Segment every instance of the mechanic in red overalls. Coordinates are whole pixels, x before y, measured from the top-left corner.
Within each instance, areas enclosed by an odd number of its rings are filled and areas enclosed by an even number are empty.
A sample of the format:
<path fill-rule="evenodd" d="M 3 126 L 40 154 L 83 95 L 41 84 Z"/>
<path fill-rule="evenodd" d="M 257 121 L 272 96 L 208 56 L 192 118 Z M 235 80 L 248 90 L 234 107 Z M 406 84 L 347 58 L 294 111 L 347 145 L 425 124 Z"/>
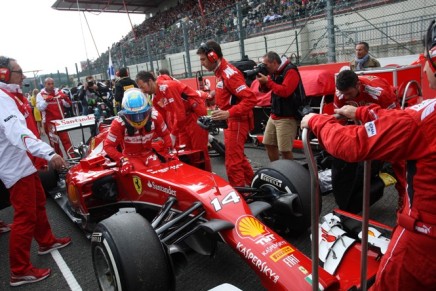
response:
<path fill-rule="evenodd" d="M 153 101 L 153 107 L 163 116 L 171 115 L 166 120 L 170 120 L 173 122 L 167 124 L 170 129 L 173 146 L 178 145 L 184 145 L 187 150 L 202 150 L 204 157 L 205 170 L 211 171 L 211 163 L 208 151 L 208 131 L 200 127 L 197 123 L 198 117 L 207 115 L 206 102 L 207 93 L 195 90 L 179 81 L 165 74 L 160 76 L 156 79 L 151 72 L 139 71 L 136 77 L 136 83 L 143 92 L 149 94 L 154 94 Z"/>
<path fill-rule="evenodd" d="M 435 181 L 436 165 L 436 99 L 429 99 L 404 110 L 386 110 L 374 105 L 366 107 L 359 107 L 345 106 L 340 109 L 335 109 L 335 113 L 341 114 L 349 118 L 361 120 L 363 125 L 342 126 L 331 116 L 311 114 L 304 117 L 300 126 L 311 128 L 320 141 L 332 155 L 351 162 L 357 161 L 377 159 L 392 161 L 406 161 L 406 170 L 407 192 L 404 197 L 403 206 L 397 213 L 397 225 L 392 236 L 388 249 L 381 261 L 373 290 L 436 290 L 436 253 L 434 249 L 436 245 L 436 185 Z M 436 26 L 434 20 L 429 27 L 426 39 L 426 53 L 428 57 L 424 70 L 429 81 L 430 87 L 436 89 Z"/>
<path fill-rule="evenodd" d="M 340 108 L 345 105 L 362 106 L 372 104 L 377 104 L 386 109 L 400 109 L 400 105 L 392 86 L 384 79 L 376 76 L 366 75 L 357 75 L 354 71 L 348 70 L 343 70 L 336 76 L 336 90 L 334 98 L 334 104 L 335 108 Z M 363 168 L 361 164 L 350 164 L 334 158 L 332 166 L 332 175 L 333 193 L 338 206 L 343 210 L 354 213 L 358 213 L 361 209 L 361 193 L 356 187 L 360 188 Z M 377 197 L 381 197 L 383 192 L 383 184 L 379 178 L 379 172 L 383 165 L 382 161 L 373 162 L 371 174 L 371 178 L 373 186 L 371 196 L 373 201 L 377 201 Z M 405 182 L 403 178 L 405 171 L 403 163 L 393 163 L 392 166 L 398 182 L 394 185 L 402 198 L 405 194 Z M 355 193 L 355 196 L 347 196 L 351 192 Z M 399 205 L 403 199 L 399 197 Z"/>
<path fill-rule="evenodd" d="M 223 56 L 221 48 L 219 44 L 211 39 L 201 45 L 197 52 L 200 59 L 201 65 L 209 71 L 213 71 L 217 79 L 215 94 L 215 102 L 219 109 L 212 112 L 212 119 L 217 120 L 228 120 L 228 128 L 224 130 L 224 141 L 226 149 L 225 163 L 228 179 L 231 186 L 243 186 L 250 185 L 254 175 L 252 168 L 244 153 L 244 146 L 250 130 L 254 128 L 253 123 L 253 107 L 257 104 L 257 99 L 253 91 L 247 87 L 243 74 L 235 67 L 229 63 Z"/>
<path fill-rule="evenodd" d="M 30 261 L 30 250 L 33 237 L 39 245 L 38 254 L 47 254 L 53 250 L 67 246 L 71 243 L 71 238 L 55 238 L 47 218 L 45 206 L 46 200 L 45 193 L 35 167 L 29 154 L 42 158 L 49 162 L 54 169 L 59 170 L 66 165 L 62 157 L 56 154 L 50 146 L 39 139 L 28 129 L 25 117 L 17 106 L 16 94 L 21 92 L 20 88 L 25 77 L 20 66 L 15 59 L 0 56 L 0 117 L 0 179 L 9 191 L 10 195 L 10 201 L 14 209 L 14 217 L 9 240 L 9 259 L 11 271 L 10 286 L 17 286 L 40 281 L 50 276 L 51 270 L 35 268 Z"/>
<path fill-rule="evenodd" d="M 54 87 L 54 80 L 51 78 L 45 78 L 45 88 L 43 88 L 37 96 L 37 101 L 36 106 L 41 112 L 43 116 L 44 124 L 44 128 L 47 135 L 50 143 L 59 155 L 63 156 L 62 152 L 60 148 L 59 143 L 53 142 L 52 139 L 57 137 L 54 134 L 49 132 L 49 123 L 53 120 L 58 120 L 64 118 L 64 107 L 71 107 L 72 103 L 69 97 L 65 95 L 62 91 Z M 66 154 L 72 146 L 71 141 L 67 132 L 59 132 L 58 135 L 63 145 Z"/>
<path fill-rule="evenodd" d="M 122 102 L 122 109 L 119 114 L 112 122 L 107 136 L 104 142 L 104 149 L 110 158 L 120 165 L 120 171 L 122 175 L 128 174 L 133 168 L 133 163 L 129 160 L 136 159 L 141 159 L 141 163 L 135 163 L 135 165 L 143 165 L 146 167 L 157 165 L 161 163 L 155 152 L 153 151 L 152 144 L 153 139 L 162 138 L 168 153 L 172 147 L 171 142 L 170 133 L 162 117 L 157 111 L 153 110 L 146 96 L 142 93 L 140 89 L 134 88 L 125 91 Z M 122 153 L 117 149 L 120 145 L 122 149 Z"/>
<path fill-rule="evenodd" d="M 345 105 L 362 106 L 372 104 L 379 104 L 382 108 L 393 109 L 399 109 L 400 107 L 395 93 L 392 87 L 385 79 L 369 75 L 363 75 L 359 76 L 354 72 L 350 70 L 343 70 L 336 76 L 336 90 L 334 98 L 334 104 L 335 108 L 340 108 Z"/>

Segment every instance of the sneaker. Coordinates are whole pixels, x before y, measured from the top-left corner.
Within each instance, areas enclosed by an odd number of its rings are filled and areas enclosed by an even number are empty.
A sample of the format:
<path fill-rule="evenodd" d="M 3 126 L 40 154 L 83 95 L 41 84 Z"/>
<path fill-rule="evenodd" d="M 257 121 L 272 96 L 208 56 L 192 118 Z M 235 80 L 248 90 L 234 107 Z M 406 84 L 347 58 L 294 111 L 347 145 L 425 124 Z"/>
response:
<path fill-rule="evenodd" d="M 66 237 L 64 238 L 57 238 L 53 244 L 49 246 L 40 246 L 38 251 L 38 255 L 42 255 L 47 254 L 54 250 L 62 248 L 67 246 L 71 243 L 71 239 L 70 237 Z"/>
<path fill-rule="evenodd" d="M 46 278 L 50 275 L 51 271 L 51 269 L 45 269 L 31 268 L 27 273 L 20 275 L 18 275 L 11 273 L 10 286 L 18 286 L 31 283 L 38 282 Z"/>
<path fill-rule="evenodd" d="M 4 222 L 5 221 L 0 220 L 0 233 L 5 233 L 10 231 L 11 230 L 9 225 Z"/>

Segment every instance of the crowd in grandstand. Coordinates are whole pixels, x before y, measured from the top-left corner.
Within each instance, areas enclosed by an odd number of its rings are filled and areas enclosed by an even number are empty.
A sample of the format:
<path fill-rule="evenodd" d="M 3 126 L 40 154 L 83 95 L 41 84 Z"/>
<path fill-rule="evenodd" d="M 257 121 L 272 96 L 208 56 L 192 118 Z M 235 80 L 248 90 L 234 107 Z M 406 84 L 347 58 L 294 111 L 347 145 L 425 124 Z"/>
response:
<path fill-rule="evenodd" d="M 203 12 L 200 8 L 197 0 L 180 1 L 178 5 L 157 13 L 136 27 L 119 41 L 113 44 L 111 51 L 112 56 L 115 61 L 120 63 L 127 59 L 137 59 L 147 56 L 147 41 L 151 51 L 151 55 L 158 58 L 168 54 L 180 52 L 184 47 L 184 34 L 182 23 L 186 28 L 190 50 L 198 47 L 199 43 L 208 39 L 216 39 L 223 43 L 238 40 L 237 28 L 238 24 L 237 11 L 235 1 L 227 0 L 201 0 Z M 264 1 L 256 0 L 242 0 L 238 1 L 241 7 L 242 25 L 245 30 L 246 36 L 254 35 L 267 26 L 280 22 L 290 22 L 292 26 L 296 26 L 298 20 L 311 15 L 322 13 L 326 5 L 326 0 L 268 0 Z M 108 57 L 106 52 L 90 65 L 97 68 L 104 67 Z M 347 0 L 336 0 L 334 5 L 343 5 L 353 1 Z"/>

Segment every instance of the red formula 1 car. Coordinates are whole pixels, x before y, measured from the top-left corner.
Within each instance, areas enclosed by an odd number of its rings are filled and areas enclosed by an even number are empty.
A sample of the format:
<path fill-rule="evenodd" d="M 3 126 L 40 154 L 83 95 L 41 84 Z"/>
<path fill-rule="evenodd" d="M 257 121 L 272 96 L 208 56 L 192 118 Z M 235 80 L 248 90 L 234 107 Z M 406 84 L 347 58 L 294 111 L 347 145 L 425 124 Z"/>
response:
<path fill-rule="evenodd" d="M 285 228 L 292 232 L 300 232 L 309 228 L 311 222 L 310 191 L 310 177 L 307 168 L 294 161 L 276 161 L 257 171 L 250 187 L 235 189 L 219 176 L 201 169 L 201 165 L 190 165 L 190 157 L 200 152 L 181 152 L 178 158 L 164 161 L 158 166 L 146 168 L 138 160 L 134 166 L 135 170 L 124 176 L 120 175 L 118 166 L 106 156 L 102 144 L 107 129 L 102 124 L 101 131 L 88 145 L 81 144 L 75 151 L 84 155 L 66 174 L 66 193 L 56 192 L 54 197 L 71 219 L 91 234 L 93 265 L 101 290 L 175 290 L 175 276 L 186 263 L 188 250 L 205 255 L 213 254 L 219 242 L 227 243 L 258 275 L 267 290 L 312 290 L 312 261 L 305 255 L 278 234 L 277 230 Z M 356 264 L 360 259 L 360 243 L 356 240 L 344 251 L 334 269 L 327 271 L 319 266 L 317 279 L 320 290 L 348 290 L 360 287 L 360 269 Z M 378 266 L 379 252 L 370 251 L 368 258 L 368 278 L 373 280 Z M 88 127 L 78 120 L 67 119 L 69 130 Z M 325 237 L 331 237 L 330 231 Z"/>

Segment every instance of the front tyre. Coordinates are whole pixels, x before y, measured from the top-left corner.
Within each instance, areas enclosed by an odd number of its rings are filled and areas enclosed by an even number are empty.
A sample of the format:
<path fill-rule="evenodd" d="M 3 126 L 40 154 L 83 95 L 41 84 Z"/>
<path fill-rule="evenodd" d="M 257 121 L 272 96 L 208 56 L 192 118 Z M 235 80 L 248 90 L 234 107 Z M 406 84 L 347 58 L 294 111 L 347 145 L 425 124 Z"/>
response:
<path fill-rule="evenodd" d="M 265 197 L 265 193 L 272 193 L 272 197 L 263 199 L 273 205 L 272 209 L 263 216 L 268 220 L 265 222 L 275 229 L 282 229 L 284 226 L 292 234 L 298 234 L 308 229 L 311 222 L 311 202 L 310 179 L 309 171 L 300 164 L 295 161 L 289 160 L 277 160 L 256 171 L 251 187 L 264 190 L 262 195 Z"/>
<path fill-rule="evenodd" d="M 175 290 L 175 277 L 166 251 L 159 239 L 156 233 L 147 220 L 137 213 L 124 213 L 114 215 L 100 222 L 95 229 L 92 235 L 92 256 L 94 271 L 96 275 L 100 290 Z"/>

